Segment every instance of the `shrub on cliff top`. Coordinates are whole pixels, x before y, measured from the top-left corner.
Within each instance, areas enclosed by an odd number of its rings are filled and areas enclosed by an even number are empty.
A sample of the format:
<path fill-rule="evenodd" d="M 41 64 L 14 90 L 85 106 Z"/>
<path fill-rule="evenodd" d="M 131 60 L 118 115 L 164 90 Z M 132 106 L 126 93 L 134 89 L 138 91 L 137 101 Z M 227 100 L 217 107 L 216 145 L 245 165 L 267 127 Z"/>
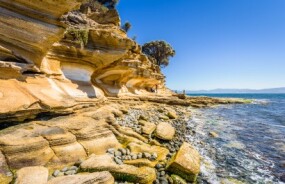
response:
<path fill-rule="evenodd" d="M 117 4 L 119 1 L 120 0 L 98 0 L 98 2 L 110 9 L 114 9 Z"/>
<path fill-rule="evenodd" d="M 122 26 L 122 28 L 126 33 L 130 30 L 131 26 L 132 25 L 128 22 L 124 22 L 126 23 Z"/>
<path fill-rule="evenodd" d="M 171 45 L 164 41 L 154 41 L 147 43 L 142 46 L 142 52 L 148 56 L 152 62 L 162 67 L 168 66 L 169 62 L 169 58 L 174 56 L 175 55 L 175 51 L 171 46 Z"/>

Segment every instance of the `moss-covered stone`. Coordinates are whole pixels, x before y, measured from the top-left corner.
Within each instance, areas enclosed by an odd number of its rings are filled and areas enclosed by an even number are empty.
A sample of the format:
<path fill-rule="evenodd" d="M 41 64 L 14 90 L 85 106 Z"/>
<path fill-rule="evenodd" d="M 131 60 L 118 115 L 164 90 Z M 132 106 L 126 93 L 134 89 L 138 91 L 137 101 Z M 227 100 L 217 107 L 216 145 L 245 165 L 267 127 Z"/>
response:
<path fill-rule="evenodd" d="M 187 183 L 184 179 L 177 175 L 173 174 L 172 173 L 171 177 L 173 181 L 173 184 L 187 184 Z"/>

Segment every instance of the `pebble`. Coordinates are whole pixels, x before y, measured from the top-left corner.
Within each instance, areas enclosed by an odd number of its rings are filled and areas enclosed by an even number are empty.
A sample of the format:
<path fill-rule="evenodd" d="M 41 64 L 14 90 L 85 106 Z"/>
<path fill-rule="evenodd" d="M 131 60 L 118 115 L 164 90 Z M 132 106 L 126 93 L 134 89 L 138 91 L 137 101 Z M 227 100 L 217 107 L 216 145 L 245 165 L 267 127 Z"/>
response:
<path fill-rule="evenodd" d="M 114 155 L 117 157 L 120 156 L 122 156 L 122 153 L 119 151 L 115 151 Z"/>
<path fill-rule="evenodd" d="M 57 176 L 57 177 L 64 176 L 64 172 L 60 172 Z"/>
<path fill-rule="evenodd" d="M 129 149 L 127 147 L 126 152 L 127 153 L 125 154 L 130 155 L 130 153 L 131 153 Z"/>
<path fill-rule="evenodd" d="M 114 160 L 118 165 L 122 165 L 123 163 L 119 158 L 115 157 Z"/>
<path fill-rule="evenodd" d="M 140 159 L 144 156 L 143 155 L 142 153 L 138 153 L 137 156 L 138 159 Z"/>
<path fill-rule="evenodd" d="M 60 172 L 59 170 L 55 170 L 53 173 L 53 176 L 57 177 Z"/>
<path fill-rule="evenodd" d="M 158 164 L 154 167 L 157 169 L 159 169 L 163 167 L 161 164 Z"/>
<path fill-rule="evenodd" d="M 165 171 L 161 171 L 160 174 L 160 176 L 164 176 L 166 174 Z"/>
<path fill-rule="evenodd" d="M 151 156 L 149 153 L 145 152 L 143 154 L 144 159 L 145 158 L 150 158 Z"/>
<path fill-rule="evenodd" d="M 13 173 L 11 172 L 6 172 L 6 176 L 11 177 L 9 176 L 13 176 Z"/>
<path fill-rule="evenodd" d="M 75 166 L 73 166 L 68 169 L 70 170 L 75 170 L 75 171 L 79 168 Z"/>
<path fill-rule="evenodd" d="M 133 155 L 132 158 L 134 160 L 136 160 L 137 159 L 137 155 Z"/>
<path fill-rule="evenodd" d="M 115 153 L 115 149 L 113 148 L 111 148 L 107 150 L 108 153 L 113 154 Z"/>
<path fill-rule="evenodd" d="M 121 148 L 118 150 L 123 154 L 121 155 L 126 155 L 127 151 L 125 149 Z"/>
<path fill-rule="evenodd" d="M 159 180 L 161 184 L 168 184 L 168 180 L 164 177 L 160 177 Z"/>
<path fill-rule="evenodd" d="M 76 174 L 76 171 L 74 170 L 71 170 L 67 171 L 63 174 L 68 175 L 72 175 Z"/>
<path fill-rule="evenodd" d="M 65 172 L 69 169 L 66 167 L 65 167 L 60 171 Z"/>

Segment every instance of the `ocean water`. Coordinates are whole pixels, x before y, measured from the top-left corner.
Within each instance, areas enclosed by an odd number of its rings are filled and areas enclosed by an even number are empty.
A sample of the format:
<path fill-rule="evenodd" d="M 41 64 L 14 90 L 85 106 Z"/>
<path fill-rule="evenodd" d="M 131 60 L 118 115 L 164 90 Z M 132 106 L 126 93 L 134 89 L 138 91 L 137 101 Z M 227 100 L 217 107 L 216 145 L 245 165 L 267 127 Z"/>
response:
<path fill-rule="evenodd" d="M 222 105 L 218 107 L 195 110 L 188 125 L 194 130 L 193 135 L 189 135 L 189 139 L 199 151 L 203 157 L 201 168 L 202 172 L 199 178 L 199 183 L 249 183 L 268 184 L 272 183 L 281 184 L 285 184 L 285 94 L 206 94 L 200 95 L 197 94 L 189 96 L 200 96 L 223 97 L 253 99 L 253 103 L 249 104 Z M 219 136 L 218 138 L 212 138 L 209 134 L 210 131 L 216 132 Z"/>

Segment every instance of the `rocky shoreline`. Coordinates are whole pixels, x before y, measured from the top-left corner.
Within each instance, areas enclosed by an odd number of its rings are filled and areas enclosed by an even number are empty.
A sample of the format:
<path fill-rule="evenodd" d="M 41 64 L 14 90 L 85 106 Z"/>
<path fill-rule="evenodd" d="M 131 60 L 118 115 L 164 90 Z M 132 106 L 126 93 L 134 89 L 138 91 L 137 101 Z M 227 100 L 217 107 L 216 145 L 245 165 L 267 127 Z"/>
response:
<path fill-rule="evenodd" d="M 142 101 L 132 97 L 126 98 L 110 98 L 98 106 L 79 109 L 70 115 L 54 117 L 47 120 L 39 119 L 1 130 L 0 137 L 1 158 L 0 177 L 1 183 L 8 183 L 12 181 L 16 183 L 25 183 L 25 181 L 37 181 L 37 183 L 66 183 L 70 180 L 80 184 L 87 181 L 91 183 L 120 183 L 124 182 L 135 183 L 195 183 L 200 170 L 200 155 L 185 138 L 196 133 L 187 126 L 193 108 L 197 108 L 197 104 L 206 107 L 228 103 L 243 103 L 242 100 L 215 99 L 198 97 L 184 99 L 180 105 L 168 105 L 170 101 L 180 104 L 181 99 L 174 97 L 156 97 L 160 102 L 153 102 L 153 97 L 148 100 L 144 96 Z M 192 106 L 185 106 L 185 102 L 195 104 Z"/>
<path fill-rule="evenodd" d="M 142 47 L 134 40 L 128 37 L 127 32 L 121 26 L 120 16 L 114 6 L 109 6 L 107 1 L 59 0 L 61 1 L 48 0 L 42 1 L 17 0 L 0 2 L 0 90 L 0 183 L 33 184 L 51 184 L 120 183 L 124 182 L 135 183 L 195 183 L 200 170 L 200 155 L 185 137 L 196 133 L 187 127 L 188 120 L 191 115 L 191 108 L 202 108 L 220 104 L 245 103 L 245 100 L 198 97 L 187 97 L 182 94 L 175 94 L 165 86 L 165 78 L 158 63 L 143 53 Z"/>

